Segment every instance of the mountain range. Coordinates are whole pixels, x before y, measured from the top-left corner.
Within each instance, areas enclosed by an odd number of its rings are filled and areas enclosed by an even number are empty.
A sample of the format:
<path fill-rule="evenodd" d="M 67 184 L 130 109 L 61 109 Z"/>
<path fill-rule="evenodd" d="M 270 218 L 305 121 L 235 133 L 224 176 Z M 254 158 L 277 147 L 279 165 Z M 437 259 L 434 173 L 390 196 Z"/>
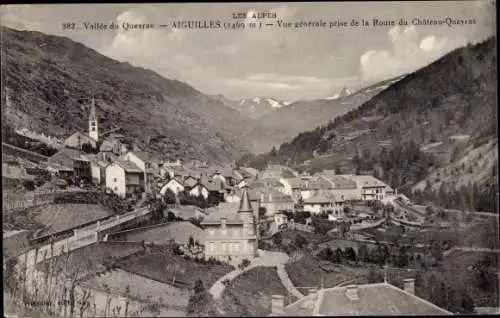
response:
<path fill-rule="evenodd" d="M 254 126 L 253 121 L 232 108 L 180 81 L 163 78 L 155 72 L 111 59 L 81 44 L 64 37 L 54 36 L 32 31 L 18 31 L 3 26 L 1 30 L 2 40 L 2 101 L 6 102 L 6 92 L 10 102 L 2 110 L 2 123 L 17 128 L 25 127 L 35 131 L 63 138 L 78 130 L 86 132 L 90 96 L 95 96 L 98 120 L 101 131 L 119 128 L 121 134 L 132 137 L 130 142 L 137 147 L 157 153 L 168 158 L 203 159 L 210 161 L 231 161 L 250 151 L 254 141 L 246 136 Z M 254 137 L 257 141 L 260 137 L 254 133 Z"/>
<path fill-rule="evenodd" d="M 271 97 L 258 97 L 246 99 L 236 100 L 232 100 L 222 95 L 212 95 L 212 97 L 217 99 L 222 102 L 226 106 L 236 110 L 249 117 L 255 119 L 259 118 L 268 114 L 280 108 L 288 106 L 292 102 L 285 101 L 281 101 Z"/>
<path fill-rule="evenodd" d="M 410 192 L 428 186 L 435 189 L 444 184 L 446 189 L 454 189 L 471 181 L 477 184 L 494 184 L 498 162 L 498 152 L 493 150 L 497 146 L 496 109 L 497 80 L 496 75 L 496 38 L 491 38 L 484 42 L 456 49 L 428 65 L 406 76 L 389 81 L 383 85 L 377 84 L 378 94 L 369 98 L 359 107 L 350 110 L 346 109 L 345 114 L 312 130 L 301 132 L 292 141 L 281 144 L 278 150 L 259 156 L 243 157 L 240 164 L 249 163 L 254 166 L 261 166 L 274 161 L 292 165 L 302 170 L 317 171 L 326 168 L 340 170 L 343 174 L 370 171 L 391 185 Z M 293 110 L 293 104 L 282 110 L 287 111 Z M 357 97 L 358 92 L 347 97 L 347 99 Z M 299 113 L 300 123 L 306 121 Z M 484 168 L 485 173 L 477 173 Z"/>
<path fill-rule="evenodd" d="M 210 95 L 202 93 L 186 83 L 165 78 L 150 70 L 114 60 L 68 38 L 50 35 L 32 31 L 19 31 L 2 26 L 2 80 L 3 84 L 2 98 L 5 102 L 7 91 L 10 103 L 4 108 L 2 122 L 15 128 L 25 128 L 59 138 L 65 138 L 76 130 L 86 131 L 90 95 L 95 97 L 99 124 L 103 132 L 118 128 L 121 134 L 130 137 L 130 143 L 139 148 L 157 153 L 169 158 L 204 158 L 209 161 L 231 161 L 249 153 L 262 153 L 281 143 L 292 139 L 299 132 L 313 128 L 359 105 L 379 91 L 377 87 L 367 88 L 353 94 L 346 89 L 339 93 L 339 98 L 334 100 L 323 99 L 306 101 L 283 101 L 269 97 L 259 97 L 234 101 L 221 95 Z"/>

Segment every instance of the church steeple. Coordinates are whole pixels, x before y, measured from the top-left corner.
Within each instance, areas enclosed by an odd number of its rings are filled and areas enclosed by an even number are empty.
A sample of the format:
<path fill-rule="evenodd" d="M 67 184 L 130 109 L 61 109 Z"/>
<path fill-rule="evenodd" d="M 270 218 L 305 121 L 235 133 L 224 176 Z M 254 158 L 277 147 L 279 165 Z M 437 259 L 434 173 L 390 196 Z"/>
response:
<path fill-rule="evenodd" d="M 95 105 L 95 100 L 93 96 L 92 99 L 89 120 L 89 136 L 95 140 L 96 141 L 98 141 L 98 126 L 96 114 Z"/>
<path fill-rule="evenodd" d="M 248 193 L 248 186 L 244 185 L 243 190 L 242 196 L 240 201 L 240 205 L 238 211 L 238 213 L 251 212 L 253 213 L 253 209 L 251 205 Z"/>

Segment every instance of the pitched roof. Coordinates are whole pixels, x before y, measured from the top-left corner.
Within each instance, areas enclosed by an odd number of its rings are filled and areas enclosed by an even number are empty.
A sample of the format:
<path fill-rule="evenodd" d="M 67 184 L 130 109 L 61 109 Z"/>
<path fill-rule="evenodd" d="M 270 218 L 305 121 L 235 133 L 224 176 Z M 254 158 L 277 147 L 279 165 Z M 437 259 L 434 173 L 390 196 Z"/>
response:
<path fill-rule="evenodd" d="M 31 180 L 31 181 L 35 179 L 36 178 L 32 175 L 27 174 L 25 168 L 21 166 L 14 166 L 10 164 L 4 163 L 3 162 L 2 169 L 2 177 L 5 178 L 12 179 L 27 180 Z"/>
<path fill-rule="evenodd" d="M 332 188 L 333 188 L 333 182 L 331 182 L 327 179 L 320 176 L 318 176 L 310 179 L 308 183 L 306 185 L 306 189 L 320 189 L 327 188 L 325 189 Z"/>
<path fill-rule="evenodd" d="M 243 190 L 243 192 L 241 198 L 239 207 L 238 212 L 253 212 L 253 209 L 250 203 L 250 200 L 248 192 L 248 187 L 244 187 Z"/>
<path fill-rule="evenodd" d="M 153 156 L 149 153 L 141 150 L 131 150 L 130 152 L 134 154 L 134 155 L 140 159 L 145 162 L 149 162 L 153 160 Z"/>
<path fill-rule="evenodd" d="M 239 202 L 222 202 L 218 206 L 211 208 L 207 209 L 206 212 L 209 216 L 205 217 L 201 224 L 220 224 L 220 219 L 225 218 L 228 224 L 241 224 L 242 222 L 239 216 L 238 212 L 238 208 L 240 204 Z"/>
<path fill-rule="evenodd" d="M 350 178 L 356 183 L 358 187 L 384 187 L 387 185 L 386 184 L 372 176 L 366 175 L 354 175 Z"/>
<path fill-rule="evenodd" d="M 302 189 L 306 188 L 309 178 L 284 178 L 283 180 L 288 183 L 291 187 L 293 189 Z"/>
<path fill-rule="evenodd" d="M 100 146 L 99 150 L 102 151 L 108 152 L 113 150 L 115 146 L 115 145 L 112 141 L 108 140 L 104 140 Z"/>
<path fill-rule="evenodd" d="M 140 173 L 144 172 L 137 166 L 137 165 L 132 162 L 123 160 L 116 160 L 113 162 L 117 164 L 121 167 L 127 172 Z"/>
<path fill-rule="evenodd" d="M 333 188 L 338 189 L 356 189 L 357 187 L 357 183 L 349 178 L 353 176 L 347 175 L 337 175 L 327 174 L 323 172 L 323 173 L 319 174 L 324 178 L 333 183 Z"/>
<path fill-rule="evenodd" d="M 319 314 L 328 315 L 370 315 L 374 316 L 393 315 L 449 315 L 451 313 L 429 302 L 387 283 L 381 283 L 377 284 L 358 285 L 358 294 L 359 300 L 351 301 L 346 294 L 346 287 L 340 287 L 323 290 L 322 302 L 319 307 Z"/>
<path fill-rule="evenodd" d="M 87 141 L 89 141 L 93 144 L 97 143 L 95 142 L 97 141 L 88 135 L 88 134 L 78 131 L 69 136 L 64 142 L 64 144 L 66 143 L 67 139 L 68 139 L 76 135 L 80 135 L 82 137 Z"/>
<path fill-rule="evenodd" d="M 304 204 L 326 203 L 335 202 L 335 197 L 331 196 L 327 196 L 323 194 L 319 194 L 303 200 Z"/>
<path fill-rule="evenodd" d="M 48 158 L 47 163 L 52 164 L 56 164 L 68 167 L 74 167 L 74 161 L 86 161 L 90 162 L 87 154 L 80 150 L 71 148 L 63 147 L 55 154 Z"/>
<path fill-rule="evenodd" d="M 336 316 L 377 316 L 400 315 L 450 315 L 453 314 L 427 301 L 398 288 L 387 283 L 379 283 L 375 284 L 370 284 L 358 285 L 358 300 L 352 300 L 347 297 L 346 292 L 346 287 L 337 287 L 321 290 L 318 293 L 316 300 L 313 300 L 311 295 L 306 296 L 285 308 L 284 315 L 289 316 L 311 316 L 315 315 Z"/>

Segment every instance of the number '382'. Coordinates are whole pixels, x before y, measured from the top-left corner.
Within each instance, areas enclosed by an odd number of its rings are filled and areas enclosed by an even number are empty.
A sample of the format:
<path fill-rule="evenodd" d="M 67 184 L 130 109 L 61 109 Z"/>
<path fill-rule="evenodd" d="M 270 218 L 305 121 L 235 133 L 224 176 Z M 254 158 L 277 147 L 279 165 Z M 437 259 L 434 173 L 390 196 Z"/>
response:
<path fill-rule="evenodd" d="M 66 23 L 62 23 L 62 28 L 63 30 L 70 29 L 74 29 L 72 30 L 76 29 L 76 27 L 75 23 L 65 22 Z"/>

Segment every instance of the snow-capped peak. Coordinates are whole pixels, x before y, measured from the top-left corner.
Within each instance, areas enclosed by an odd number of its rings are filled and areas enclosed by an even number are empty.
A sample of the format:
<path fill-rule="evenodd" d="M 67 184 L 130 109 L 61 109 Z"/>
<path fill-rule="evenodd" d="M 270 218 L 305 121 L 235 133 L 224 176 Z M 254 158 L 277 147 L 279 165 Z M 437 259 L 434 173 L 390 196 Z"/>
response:
<path fill-rule="evenodd" d="M 287 106 L 291 104 L 292 103 L 294 102 L 292 101 L 287 101 L 283 102 L 283 105 Z"/>
<path fill-rule="evenodd" d="M 253 102 L 258 103 L 260 103 L 261 99 L 262 98 L 256 97 L 253 99 Z"/>
<path fill-rule="evenodd" d="M 274 108 L 279 108 L 283 106 L 284 105 L 279 102 L 273 99 L 269 98 L 267 98 L 267 102 Z"/>

